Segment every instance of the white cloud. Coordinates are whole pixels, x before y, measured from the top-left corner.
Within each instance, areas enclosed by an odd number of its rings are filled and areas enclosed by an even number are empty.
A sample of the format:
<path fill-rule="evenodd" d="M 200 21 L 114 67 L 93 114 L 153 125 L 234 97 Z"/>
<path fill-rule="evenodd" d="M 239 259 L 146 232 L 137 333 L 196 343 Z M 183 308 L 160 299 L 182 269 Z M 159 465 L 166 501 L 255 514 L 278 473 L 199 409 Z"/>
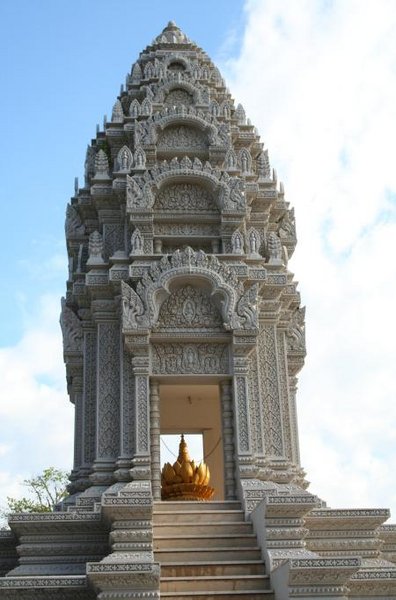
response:
<path fill-rule="evenodd" d="M 357 0 L 322 2 L 315 0 L 294 1 L 250 0 L 246 5 L 247 23 L 240 57 L 224 66 L 223 71 L 234 97 L 245 106 L 248 116 L 258 128 L 280 178 L 286 181 L 287 200 L 295 207 L 299 242 L 291 267 L 300 283 L 303 303 L 307 305 L 307 362 L 301 374 L 298 398 L 302 460 L 313 490 L 334 506 L 390 506 L 396 520 L 396 494 L 394 490 L 396 394 L 394 335 L 394 312 L 396 304 L 396 267 L 392 252 L 396 235 L 396 177 L 394 143 L 396 136 L 396 15 L 393 2 L 385 0 L 361 2 Z"/>
<path fill-rule="evenodd" d="M 62 357 L 62 346 L 60 328 L 58 323 L 60 308 L 59 298 L 51 295 L 41 297 L 38 306 L 25 314 L 26 329 L 22 338 L 15 346 L 0 349 L 0 438 L 2 442 L 0 449 L 0 504 L 4 504 L 6 496 L 23 495 L 24 490 L 18 483 L 24 479 L 38 473 L 45 467 L 52 466 L 69 470 L 72 464 L 73 408 L 70 404 L 65 389 L 65 374 Z"/>

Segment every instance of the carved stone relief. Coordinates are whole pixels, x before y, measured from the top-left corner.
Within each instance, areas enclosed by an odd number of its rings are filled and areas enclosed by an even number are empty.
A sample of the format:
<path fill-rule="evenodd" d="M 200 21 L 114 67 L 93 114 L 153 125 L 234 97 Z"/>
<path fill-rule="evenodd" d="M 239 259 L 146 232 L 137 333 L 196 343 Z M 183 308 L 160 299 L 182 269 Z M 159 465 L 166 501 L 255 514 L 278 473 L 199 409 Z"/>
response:
<path fill-rule="evenodd" d="M 151 362 L 153 374 L 226 374 L 229 370 L 229 346 L 226 344 L 153 344 L 151 347 Z"/>
<path fill-rule="evenodd" d="M 193 104 L 193 99 L 192 95 L 183 89 L 173 89 L 166 95 L 164 103 L 167 106 L 172 106 L 183 105 L 188 106 Z"/>
<path fill-rule="evenodd" d="M 207 134 L 199 129 L 190 126 L 180 125 L 173 125 L 168 127 L 158 135 L 158 150 L 179 149 L 187 152 L 203 150 L 207 150 L 208 146 Z"/>
<path fill-rule="evenodd" d="M 120 392 L 119 365 L 119 353 L 120 347 L 119 332 L 119 326 L 117 322 L 105 322 L 98 325 L 99 336 L 98 371 L 98 389 L 99 393 L 98 404 L 98 458 L 116 458 L 120 452 L 120 445 L 119 441 L 120 431 L 120 408 L 119 404 Z"/>
<path fill-rule="evenodd" d="M 208 291 L 193 287 L 192 285 L 187 285 L 175 291 L 162 305 L 156 327 L 157 330 L 176 330 L 181 328 L 192 329 L 200 329 L 222 330 L 223 326 L 222 318 L 217 308 L 210 299 L 210 294 Z"/>
<path fill-rule="evenodd" d="M 169 185 L 158 193 L 155 201 L 154 208 L 158 210 L 164 210 L 180 212 L 193 211 L 212 211 L 216 210 L 216 205 L 211 192 L 206 188 L 193 183 L 178 183 Z"/>
<path fill-rule="evenodd" d="M 72 311 L 70 307 L 67 307 L 65 298 L 62 298 L 61 303 L 62 308 L 61 312 L 60 321 L 63 337 L 63 346 L 64 352 L 82 352 L 83 346 L 83 338 L 82 323 L 76 314 Z"/>

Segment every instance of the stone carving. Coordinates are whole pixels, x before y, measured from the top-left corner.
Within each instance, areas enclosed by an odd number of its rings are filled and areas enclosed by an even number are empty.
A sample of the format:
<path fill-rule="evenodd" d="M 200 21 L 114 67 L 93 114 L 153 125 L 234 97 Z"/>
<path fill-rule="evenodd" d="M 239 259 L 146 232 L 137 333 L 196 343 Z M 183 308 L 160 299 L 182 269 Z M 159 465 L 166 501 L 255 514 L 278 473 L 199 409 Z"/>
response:
<path fill-rule="evenodd" d="M 227 152 L 226 154 L 224 163 L 227 170 L 229 171 L 236 170 L 237 168 L 237 157 L 235 152 L 231 147 Z"/>
<path fill-rule="evenodd" d="M 242 104 L 238 104 L 237 109 L 236 107 L 235 115 L 237 119 L 238 125 L 245 125 L 246 123 L 246 114 Z"/>
<path fill-rule="evenodd" d="M 182 212 L 188 212 L 207 211 L 214 212 L 216 205 L 213 196 L 207 189 L 196 184 L 190 183 L 178 183 L 168 186 L 159 192 L 155 201 L 154 208 L 158 210 L 162 210 Z"/>
<path fill-rule="evenodd" d="M 155 77 L 155 71 L 154 66 L 151 62 L 147 62 L 144 67 L 144 71 L 143 69 L 145 79 L 150 79 L 154 77 Z"/>
<path fill-rule="evenodd" d="M 189 106 L 193 104 L 193 97 L 188 91 L 181 88 L 177 88 L 169 91 L 165 98 L 164 103 L 167 106 L 176 106 L 180 105 Z"/>
<path fill-rule="evenodd" d="M 129 110 L 129 114 L 131 118 L 137 119 L 140 114 L 140 104 L 138 100 L 137 99 L 133 99 L 130 105 Z"/>
<path fill-rule="evenodd" d="M 286 212 L 281 221 L 279 227 L 278 234 L 281 240 L 285 239 L 296 239 L 296 234 L 295 221 L 294 208 Z"/>
<path fill-rule="evenodd" d="M 217 308 L 211 300 L 210 295 L 206 290 L 193 287 L 192 285 L 187 285 L 177 290 L 166 299 L 160 309 L 158 321 L 156 325 L 156 329 L 161 330 L 173 330 L 181 328 L 192 329 L 204 329 L 219 330 L 223 329 L 223 322 L 220 314 Z"/>
<path fill-rule="evenodd" d="M 146 155 L 144 151 L 141 147 L 139 147 L 135 150 L 134 159 L 135 165 L 135 169 L 144 169 L 146 165 Z"/>
<path fill-rule="evenodd" d="M 232 253 L 235 254 L 243 254 L 244 252 L 244 238 L 242 234 L 239 230 L 236 230 L 233 234 L 231 238 Z"/>
<path fill-rule="evenodd" d="M 251 167 L 252 161 L 250 153 L 246 148 L 242 148 L 239 153 L 238 160 L 239 165 L 243 174 L 249 174 L 251 171 Z"/>
<path fill-rule="evenodd" d="M 216 117 L 218 117 L 220 113 L 220 108 L 218 102 L 215 100 L 213 100 L 210 105 L 209 109 L 211 114 Z"/>
<path fill-rule="evenodd" d="M 123 281 L 121 281 L 122 301 L 122 320 L 124 329 L 136 329 L 137 327 L 145 325 L 145 317 L 144 319 L 145 308 L 142 300 L 138 294 L 132 288 Z"/>
<path fill-rule="evenodd" d="M 98 402 L 98 456 L 104 458 L 108 457 L 116 458 L 120 452 L 120 445 L 119 438 L 120 432 L 119 421 L 120 417 L 119 406 L 120 384 L 118 367 L 119 363 L 119 351 L 120 347 L 119 334 L 119 327 L 117 322 L 106 322 L 99 323 L 98 330 L 99 341 L 98 348 L 98 391 L 99 395 Z"/>
<path fill-rule="evenodd" d="M 175 125 L 167 128 L 158 135 L 158 150 L 174 149 L 178 148 L 188 150 L 206 150 L 208 146 L 208 142 L 207 135 L 202 131 L 196 128 L 183 125 Z"/>
<path fill-rule="evenodd" d="M 256 229 L 252 228 L 251 228 L 248 233 L 248 239 L 249 253 L 253 256 L 260 256 L 259 252 L 260 242 L 260 238 L 259 234 Z"/>
<path fill-rule="evenodd" d="M 137 179 L 127 175 L 126 191 L 127 201 L 127 209 L 142 209 L 151 208 L 154 202 L 154 196 L 151 190 L 151 186 L 147 183 L 146 185 L 141 181 L 141 186 L 137 183 Z"/>
<path fill-rule="evenodd" d="M 122 172 L 129 172 L 132 167 L 133 161 L 132 153 L 130 149 L 125 145 L 118 151 L 116 162 L 117 162 L 118 170 Z"/>
<path fill-rule="evenodd" d="M 123 123 L 124 117 L 122 105 L 120 101 L 121 100 L 117 100 L 114 105 L 112 111 L 112 116 L 111 121 L 114 123 Z"/>
<path fill-rule="evenodd" d="M 102 236 L 98 231 L 94 231 L 89 237 L 89 259 L 88 257 L 87 265 L 93 266 L 99 264 L 104 264 L 103 255 L 103 240 Z"/>
<path fill-rule="evenodd" d="M 152 369 L 154 374 L 224 374 L 228 373 L 229 367 L 229 346 L 226 344 L 154 344 L 151 346 L 152 352 Z"/>
<path fill-rule="evenodd" d="M 142 77 L 142 73 L 141 68 L 138 62 L 135 62 L 132 68 L 131 75 L 132 81 L 137 82 L 139 82 Z"/>
<path fill-rule="evenodd" d="M 143 116 L 150 116 L 152 113 L 152 104 L 149 98 L 146 97 L 142 102 L 141 104 L 140 113 Z"/>
<path fill-rule="evenodd" d="M 260 179 L 271 179 L 271 171 L 268 153 L 268 150 L 266 150 L 260 154 L 257 159 L 257 173 Z"/>
<path fill-rule="evenodd" d="M 95 149 L 90 145 L 88 145 L 87 148 L 85 161 L 84 165 L 85 181 L 86 186 L 88 186 L 91 178 L 94 176 L 95 170 L 95 155 L 96 157 Z"/>
<path fill-rule="evenodd" d="M 239 452 L 245 453 L 250 451 L 249 417 L 247 393 L 247 382 L 245 377 L 237 376 L 235 379 L 236 401 L 237 409 L 237 417 L 238 443 L 238 448 Z"/>
<path fill-rule="evenodd" d="M 221 113 L 226 119 L 230 119 L 231 117 L 231 107 L 228 101 L 224 101 L 221 106 Z"/>
<path fill-rule="evenodd" d="M 268 236 L 267 241 L 267 246 L 268 260 L 269 264 L 275 264 L 282 265 L 282 246 L 279 238 L 275 233 L 271 232 Z"/>
<path fill-rule="evenodd" d="M 109 179 L 109 165 L 107 155 L 101 148 L 97 153 L 95 159 L 95 178 L 100 178 Z"/>
<path fill-rule="evenodd" d="M 294 352 L 296 351 L 305 353 L 305 307 L 297 309 L 293 314 L 291 319 L 290 324 L 286 332 L 287 348 L 288 352 Z"/>
<path fill-rule="evenodd" d="M 75 207 L 68 203 L 66 211 L 65 232 L 67 238 L 77 236 L 82 236 L 85 232 L 85 227 Z"/>
<path fill-rule="evenodd" d="M 134 232 L 132 233 L 131 240 L 131 254 L 134 255 L 140 255 L 144 253 L 144 242 L 143 237 L 139 229 L 135 228 Z"/>
<path fill-rule="evenodd" d="M 177 236 L 189 237 L 192 236 L 202 237 L 207 236 L 219 236 L 219 225 L 186 223 L 156 223 L 154 227 L 154 231 L 156 235 Z"/>
<path fill-rule="evenodd" d="M 83 346 L 83 340 L 82 323 L 76 314 L 66 304 L 66 298 L 61 298 L 61 310 L 60 321 L 63 337 L 63 344 L 64 352 L 82 352 Z"/>
<path fill-rule="evenodd" d="M 256 329 L 258 326 L 258 294 L 259 284 L 256 283 L 246 290 L 239 300 L 237 305 L 236 312 L 239 318 L 237 321 L 240 327 L 244 329 Z"/>

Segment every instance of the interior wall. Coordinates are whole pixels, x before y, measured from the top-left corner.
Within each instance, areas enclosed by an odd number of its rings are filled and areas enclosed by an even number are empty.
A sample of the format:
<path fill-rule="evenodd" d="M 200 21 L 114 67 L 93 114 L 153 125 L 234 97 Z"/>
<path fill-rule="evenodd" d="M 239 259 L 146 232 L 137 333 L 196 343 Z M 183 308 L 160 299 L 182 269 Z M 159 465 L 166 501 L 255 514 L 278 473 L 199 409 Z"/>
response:
<path fill-rule="evenodd" d="M 204 460 L 208 464 L 211 475 L 210 484 L 215 490 L 214 500 L 224 500 L 224 470 L 221 413 L 220 407 L 219 386 L 214 384 L 204 385 L 194 385 L 160 384 L 160 426 L 161 434 L 190 433 L 203 433 Z M 191 459 L 199 458 L 191 455 Z"/>

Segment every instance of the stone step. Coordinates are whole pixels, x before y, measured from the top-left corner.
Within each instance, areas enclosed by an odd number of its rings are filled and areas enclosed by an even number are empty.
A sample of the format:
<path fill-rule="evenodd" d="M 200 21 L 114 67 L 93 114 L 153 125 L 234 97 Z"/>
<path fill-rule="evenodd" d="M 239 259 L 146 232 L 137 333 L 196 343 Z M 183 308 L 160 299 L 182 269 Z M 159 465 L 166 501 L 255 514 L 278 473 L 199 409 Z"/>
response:
<path fill-rule="evenodd" d="M 222 548 L 246 547 L 248 548 L 256 546 L 257 542 L 256 536 L 252 533 L 242 535 L 238 534 L 208 535 L 204 528 L 202 535 L 190 535 L 154 536 L 154 550 L 160 549 L 187 548 L 199 549 Z"/>
<path fill-rule="evenodd" d="M 154 502 L 153 509 L 155 513 L 158 510 L 162 512 L 178 512 L 197 511 L 202 512 L 206 511 L 229 510 L 241 510 L 241 503 L 237 501 L 212 501 L 206 502 L 184 501 L 163 501 L 161 502 Z"/>
<path fill-rule="evenodd" d="M 270 590 L 250 590 L 228 591 L 214 591 L 199 591 L 195 592 L 191 591 L 186 594 L 186 592 L 161 592 L 161 598 L 167 598 L 167 600 L 185 600 L 189 599 L 198 600 L 274 600 L 274 593 Z"/>
<path fill-rule="evenodd" d="M 261 553 L 260 548 L 256 547 L 235 547 L 231 548 L 221 547 L 204 548 L 200 547 L 194 548 L 163 548 L 155 550 L 154 555 L 156 562 L 164 563 L 165 562 L 177 562 L 181 563 L 194 562 L 212 562 L 235 561 L 239 560 L 244 561 L 257 560 L 261 560 Z"/>
<path fill-rule="evenodd" d="M 254 575 L 250 576 L 219 576 L 187 577 L 183 578 L 175 577 L 161 577 L 160 592 L 190 592 L 205 591 L 209 590 L 226 592 L 231 591 L 251 590 L 255 591 L 260 590 L 269 590 L 269 580 L 268 576 L 262 575 Z"/>
<path fill-rule="evenodd" d="M 184 523 L 188 524 L 192 522 L 195 523 L 208 523 L 231 522 L 244 522 L 244 513 L 240 510 L 216 510 L 218 511 L 206 510 L 202 511 L 198 510 L 192 510 L 176 512 L 169 511 L 155 510 L 153 514 L 153 524 L 161 524 L 174 523 L 172 524 Z"/>
<path fill-rule="evenodd" d="M 204 532 L 206 535 L 217 536 L 222 535 L 239 534 L 243 535 L 252 533 L 252 527 L 251 523 L 245 522 L 220 522 L 218 523 L 208 523 L 204 524 L 200 523 L 182 523 L 164 524 L 162 523 L 154 524 L 153 531 L 154 537 L 172 537 L 173 535 L 182 536 L 180 535 L 187 536 L 199 535 Z"/>
<path fill-rule="evenodd" d="M 195 562 L 193 561 L 185 563 L 163 562 L 161 565 L 161 577 L 189 577 L 212 576 L 235 575 L 263 575 L 265 572 L 265 566 L 263 560 L 237 561 L 207 562 L 208 561 Z"/>

